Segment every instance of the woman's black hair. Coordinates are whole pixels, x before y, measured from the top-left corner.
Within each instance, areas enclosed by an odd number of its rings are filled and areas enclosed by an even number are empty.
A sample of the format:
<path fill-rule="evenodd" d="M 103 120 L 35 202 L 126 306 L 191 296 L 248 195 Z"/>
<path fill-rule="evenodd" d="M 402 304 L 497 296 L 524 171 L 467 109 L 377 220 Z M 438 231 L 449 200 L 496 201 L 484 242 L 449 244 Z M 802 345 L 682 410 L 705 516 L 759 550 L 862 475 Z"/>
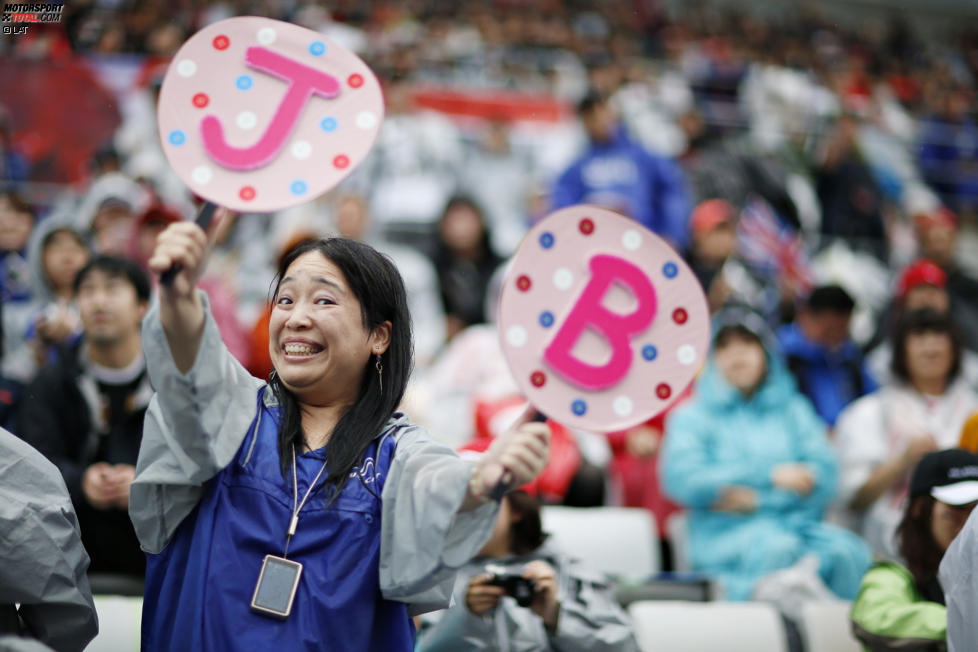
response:
<path fill-rule="evenodd" d="M 896 530 L 899 552 L 905 561 L 918 587 L 922 590 L 936 577 L 939 565 L 944 553 L 935 539 L 932 530 L 932 517 L 935 499 L 927 493 L 909 499 L 902 518 Z"/>
<path fill-rule="evenodd" d="M 530 554 L 539 548 L 544 542 L 548 535 L 543 532 L 540 510 L 540 503 L 526 492 L 521 490 L 517 490 L 506 494 L 505 499 L 508 503 L 512 516 L 519 516 L 513 520 L 511 528 L 511 553 L 520 556 Z"/>
<path fill-rule="evenodd" d="M 950 338 L 952 349 L 952 363 L 947 376 L 948 383 L 960 373 L 962 356 L 960 338 L 949 314 L 943 314 L 931 308 L 921 308 L 902 315 L 896 326 L 893 341 L 893 350 L 891 364 L 891 370 L 894 376 L 906 382 L 911 382 L 910 373 L 907 360 L 906 343 L 908 336 L 931 332 L 945 334 Z"/>
<path fill-rule="evenodd" d="M 300 241 L 280 258 L 275 284 L 275 298 L 288 268 L 295 260 L 306 253 L 317 252 L 335 265 L 342 272 L 349 287 L 360 303 L 362 323 L 367 332 L 371 332 L 387 320 L 391 323 L 390 343 L 381 357 L 383 371 L 382 387 L 375 366 L 375 357 L 371 356 L 366 364 L 356 400 L 340 418 L 329 438 L 325 448 L 328 471 L 327 481 L 335 486 L 330 502 L 338 496 L 369 445 L 381 432 L 401 401 L 413 366 L 413 350 L 410 318 L 403 281 L 397 269 L 389 259 L 368 245 L 353 240 L 338 238 Z M 278 446 L 283 477 L 287 474 L 291 465 L 293 448 L 302 450 L 304 438 L 298 401 L 273 370 L 269 382 L 282 410 L 278 433 Z"/>

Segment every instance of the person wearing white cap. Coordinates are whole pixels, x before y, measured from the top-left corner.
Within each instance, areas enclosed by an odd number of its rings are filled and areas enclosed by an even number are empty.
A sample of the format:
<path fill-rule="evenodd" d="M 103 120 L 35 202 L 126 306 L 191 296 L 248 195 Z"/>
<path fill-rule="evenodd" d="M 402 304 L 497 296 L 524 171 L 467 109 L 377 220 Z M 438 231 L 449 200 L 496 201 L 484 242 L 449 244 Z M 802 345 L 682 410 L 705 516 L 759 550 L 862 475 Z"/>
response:
<path fill-rule="evenodd" d="M 948 635 L 952 601 L 944 573 L 938 581 L 938 565 L 978 502 L 978 455 L 961 449 L 949 449 L 926 454 L 916 466 L 910 481 L 909 494 L 896 535 L 901 561 L 879 560 L 864 576 L 850 614 L 853 633 L 869 649 L 945 650 Z M 972 646 L 957 649 L 978 649 Z"/>

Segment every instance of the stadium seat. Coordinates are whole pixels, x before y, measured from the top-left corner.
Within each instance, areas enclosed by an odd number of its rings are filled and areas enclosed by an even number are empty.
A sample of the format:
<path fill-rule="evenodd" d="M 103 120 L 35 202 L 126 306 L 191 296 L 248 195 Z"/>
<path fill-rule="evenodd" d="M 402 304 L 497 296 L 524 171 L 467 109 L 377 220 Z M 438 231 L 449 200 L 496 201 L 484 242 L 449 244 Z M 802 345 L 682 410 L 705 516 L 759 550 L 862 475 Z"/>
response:
<path fill-rule="evenodd" d="M 685 512 L 680 511 L 672 514 L 666 523 L 666 537 L 670 544 L 672 552 L 673 569 L 677 572 L 687 572 L 691 570 L 691 565 L 688 548 L 688 518 Z"/>
<path fill-rule="evenodd" d="M 95 595 L 94 599 L 99 621 L 99 633 L 86 649 L 86 652 L 138 652 L 140 648 L 142 597 L 111 595 Z"/>
<path fill-rule="evenodd" d="M 642 601 L 629 604 L 628 611 L 632 618 L 640 648 L 646 652 L 658 652 L 666 649 L 672 652 L 700 652 L 708 650 L 721 650 L 725 652 L 787 652 L 788 648 L 785 630 L 780 616 L 772 604 L 757 602 L 694 602 L 672 601 Z"/>
<path fill-rule="evenodd" d="M 841 600 L 829 602 L 810 602 L 802 606 L 799 627 L 807 652 L 861 652 L 862 646 L 852 635 L 849 616 L 851 602 Z"/>
<path fill-rule="evenodd" d="M 614 578 L 629 581 L 642 581 L 659 572 L 660 564 L 657 533 L 654 519 L 649 511 L 641 508 L 607 507 L 582 508 L 543 506 L 542 513 L 544 530 L 552 535 L 553 540 L 561 550 L 585 563 L 595 570 L 601 571 Z"/>

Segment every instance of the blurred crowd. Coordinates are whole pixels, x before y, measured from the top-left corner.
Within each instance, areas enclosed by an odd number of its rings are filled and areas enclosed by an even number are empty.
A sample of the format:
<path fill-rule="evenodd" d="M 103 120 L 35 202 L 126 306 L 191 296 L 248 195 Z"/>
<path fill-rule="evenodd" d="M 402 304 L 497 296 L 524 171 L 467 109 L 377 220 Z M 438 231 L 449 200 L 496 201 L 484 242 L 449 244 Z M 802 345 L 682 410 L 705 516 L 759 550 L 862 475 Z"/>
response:
<path fill-rule="evenodd" d="M 123 508 L 123 499 L 92 498 L 125 483 L 138 446 L 108 444 L 128 437 L 145 407 L 141 356 L 110 340 L 130 337 L 148 300 L 146 262 L 161 228 L 194 215 L 199 204 L 167 166 L 156 131 L 154 102 L 167 64 L 186 37 L 207 24 L 235 15 L 260 14 L 306 26 L 359 53 L 382 80 L 388 114 L 368 159 L 335 191 L 277 215 L 240 214 L 217 239 L 215 258 L 203 281 L 226 345 L 252 374 L 268 377 L 268 293 L 278 256 L 299 239 L 335 234 L 367 241 L 393 258 L 406 281 L 416 340 L 416 371 L 404 408 L 438 438 L 458 449 L 482 450 L 521 408 L 492 324 L 503 266 L 533 222 L 558 207 L 588 202 L 618 210 L 659 233 L 681 252 L 701 281 L 716 322 L 713 354 L 702 377 L 670 413 L 626 432 L 597 435 L 555 426 L 551 465 L 532 489 L 546 504 L 640 506 L 654 511 L 667 556 L 671 517 L 686 513 L 692 567 L 720 578 L 729 598 L 749 598 L 760 579 L 813 554 L 821 559 L 820 578 L 838 596 L 853 598 L 872 553 L 900 559 L 894 538 L 914 465 L 930 451 L 978 444 L 961 433 L 978 406 L 978 279 L 961 246 L 978 221 L 978 29 L 967 25 L 939 40 L 923 38 L 899 17 L 860 26 L 805 13 L 763 18 L 699 4 L 669 13 L 655 0 L 454 2 L 338 0 L 327 5 L 293 1 L 86 0 L 65 4 L 64 21 L 0 43 L 9 65 L 82 66 L 108 96 L 115 126 L 67 178 L 53 178 L 35 133 L 24 133 L 26 109 L 8 92 L 0 118 L 0 272 L 3 318 L 0 424 L 34 444 L 66 472 L 73 498 L 92 512 Z M 34 422 L 65 410 L 87 405 L 86 427 L 33 438 Z M 119 277 L 136 288 L 126 305 L 100 287 Z M 108 569 L 140 573 L 138 561 L 120 569 L 112 543 L 98 542 Z M 449 109 L 437 103 L 448 92 L 461 99 Z M 97 463 L 97 480 L 82 481 Z"/>

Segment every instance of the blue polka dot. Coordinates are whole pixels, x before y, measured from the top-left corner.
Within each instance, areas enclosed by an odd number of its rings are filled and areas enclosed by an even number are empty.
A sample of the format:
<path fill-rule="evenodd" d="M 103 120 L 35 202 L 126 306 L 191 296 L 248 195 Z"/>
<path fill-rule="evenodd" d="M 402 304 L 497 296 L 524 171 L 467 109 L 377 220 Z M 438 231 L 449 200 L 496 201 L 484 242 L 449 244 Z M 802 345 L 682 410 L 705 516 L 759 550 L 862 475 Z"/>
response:
<path fill-rule="evenodd" d="M 667 278 L 671 279 L 675 277 L 678 273 L 678 268 L 676 264 L 672 262 L 667 262 L 663 267 L 663 273 Z"/>
<path fill-rule="evenodd" d="M 296 180 L 291 183 L 290 187 L 290 191 L 295 195 L 304 195 L 307 191 L 307 185 L 304 181 L 300 180 Z"/>
<path fill-rule="evenodd" d="M 582 399 L 578 399 L 573 402 L 571 408 L 574 414 L 578 416 L 581 416 L 585 414 L 587 410 L 587 404 Z"/>
<path fill-rule="evenodd" d="M 552 313 L 548 311 L 545 311 L 540 314 L 539 321 L 543 327 L 548 328 L 553 325 L 554 321 L 554 317 Z"/>
<path fill-rule="evenodd" d="M 312 55 L 316 56 L 320 56 L 325 53 L 326 49 L 326 44 L 321 41 L 315 41 L 309 45 L 309 51 Z"/>
<path fill-rule="evenodd" d="M 657 356 L 657 350 L 655 346 L 651 345 L 647 345 L 642 348 L 642 354 L 645 360 L 650 361 L 654 360 Z"/>
<path fill-rule="evenodd" d="M 554 237 L 552 233 L 548 232 L 544 232 L 539 239 L 540 244 L 544 249 L 548 249 L 552 247 L 554 243 Z"/>
<path fill-rule="evenodd" d="M 168 139 L 171 144 L 175 146 L 179 146 L 183 145 L 186 141 L 186 136 L 184 132 L 180 130 L 174 130 L 169 133 Z"/>
<path fill-rule="evenodd" d="M 240 75 L 235 82 L 237 88 L 241 90 L 248 90 L 252 88 L 253 84 L 253 80 L 251 76 L 247 75 Z"/>
<path fill-rule="evenodd" d="M 336 119 L 332 117 L 326 117 L 321 121 L 320 125 L 323 131 L 328 132 L 332 132 L 336 130 L 338 126 L 338 123 Z"/>

